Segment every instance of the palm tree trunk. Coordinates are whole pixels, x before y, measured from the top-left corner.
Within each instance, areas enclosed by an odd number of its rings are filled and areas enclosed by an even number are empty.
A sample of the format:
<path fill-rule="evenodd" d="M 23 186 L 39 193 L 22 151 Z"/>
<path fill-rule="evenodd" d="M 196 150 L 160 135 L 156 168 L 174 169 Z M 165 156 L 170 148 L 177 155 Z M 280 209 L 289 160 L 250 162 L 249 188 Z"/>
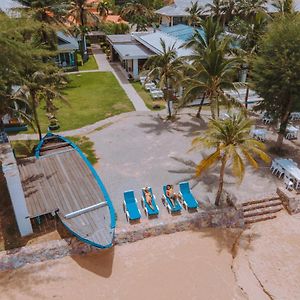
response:
<path fill-rule="evenodd" d="M 196 115 L 197 118 L 200 118 L 200 116 L 203 104 L 205 99 L 206 93 L 204 93 L 201 100 L 198 111 Z"/>
<path fill-rule="evenodd" d="M 215 204 L 217 206 L 221 205 L 220 204 L 221 197 L 223 189 L 224 178 L 226 162 L 226 157 L 223 157 L 221 161 L 222 163 L 221 162 L 220 176 L 219 181 L 219 185 L 216 197 Z"/>
<path fill-rule="evenodd" d="M 42 136 L 41 129 L 38 117 L 36 104 L 35 93 L 31 92 L 30 94 L 31 94 L 32 107 L 34 120 L 38 131 L 39 136 L 39 140 L 42 140 Z"/>
<path fill-rule="evenodd" d="M 292 100 L 290 95 L 287 103 L 286 110 L 283 116 L 280 121 L 280 127 L 276 143 L 276 147 L 277 149 L 281 149 L 283 142 L 284 137 L 286 133 L 286 129 L 287 127 L 290 114 L 292 106 Z"/>
<path fill-rule="evenodd" d="M 249 91 L 249 87 L 247 84 L 245 99 L 245 108 L 248 109 L 248 105 Z"/>

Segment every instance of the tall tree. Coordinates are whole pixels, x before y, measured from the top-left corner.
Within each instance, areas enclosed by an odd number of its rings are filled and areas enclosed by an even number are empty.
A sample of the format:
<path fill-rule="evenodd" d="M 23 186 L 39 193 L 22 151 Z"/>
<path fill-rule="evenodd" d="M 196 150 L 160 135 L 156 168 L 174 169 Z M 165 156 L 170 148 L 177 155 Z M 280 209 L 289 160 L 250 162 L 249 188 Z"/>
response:
<path fill-rule="evenodd" d="M 264 144 L 250 137 L 251 121 L 247 119 L 241 114 L 233 114 L 230 118 L 223 120 L 210 120 L 207 131 L 201 136 L 194 139 L 192 143 L 193 149 L 197 149 L 201 147 L 213 149 L 213 152 L 199 163 L 196 170 L 196 176 L 199 176 L 206 170 L 217 163 L 221 163 L 218 188 L 214 205 L 219 206 L 223 189 L 226 166 L 231 163 L 233 175 L 237 177 L 241 183 L 245 173 L 245 163 L 248 162 L 253 168 L 258 168 L 258 163 L 256 160 L 255 156 L 257 156 L 264 161 L 269 162 L 269 157 L 264 151 L 265 147 Z"/>
<path fill-rule="evenodd" d="M 143 31 L 147 30 L 147 28 L 151 23 L 154 17 L 154 13 L 152 8 L 147 8 L 146 6 L 135 0 L 130 0 L 132 1 L 127 2 L 123 8 L 121 12 L 121 16 L 125 19 L 128 20 L 131 25 L 132 26 L 136 26 L 136 31 Z"/>
<path fill-rule="evenodd" d="M 300 30 L 300 16 L 281 17 L 271 24 L 268 29 L 261 42 L 258 54 L 253 61 L 253 77 L 252 84 L 257 93 L 264 99 L 256 108 L 260 110 L 266 110 L 274 119 L 279 121 L 280 125 L 277 142 L 277 147 L 281 149 L 286 130 L 290 114 L 296 106 L 300 107 L 300 97 L 299 93 L 300 87 Z"/>
<path fill-rule="evenodd" d="M 41 102 L 45 100 L 46 106 L 48 111 L 56 108 L 53 103 L 53 99 L 59 99 L 67 103 L 66 99 L 62 95 L 59 90 L 64 86 L 65 80 L 65 76 L 57 71 L 57 69 L 47 67 L 49 68 L 44 68 L 44 71 L 36 71 L 32 73 L 27 72 L 24 80 L 24 84 L 21 89 L 21 92 L 24 97 L 28 99 L 33 115 L 33 120 L 38 132 L 40 141 L 42 139 L 42 135 L 41 128 L 39 120 L 38 108 Z"/>
<path fill-rule="evenodd" d="M 171 102 L 174 98 L 174 95 L 181 82 L 182 78 L 182 70 L 183 66 L 182 59 L 178 58 L 176 50 L 175 45 L 167 46 L 164 40 L 161 39 L 161 43 L 162 53 L 149 57 L 144 66 L 144 70 L 149 70 L 147 77 L 150 79 L 159 80 L 159 84 L 164 94 L 164 98 L 167 102 L 168 106 L 168 112 L 170 118 L 172 115 L 171 106 Z"/>
<path fill-rule="evenodd" d="M 80 33 L 80 51 L 83 61 L 87 61 L 88 57 L 86 49 L 86 34 L 88 31 L 88 24 L 89 20 L 93 20 L 97 23 L 99 21 L 97 16 L 91 12 L 90 11 L 89 9 L 91 8 L 92 4 L 90 4 L 88 0 L 72 0 L 70 3 L 70 7 L 68 12 L 67 15 L 69 20 L 74 24 L 75 28 L 74 32 L 77 32 L 78 29 Z"/>
<path fill-rule="evenodd" d="M 225 92 L 229 90 L 236 90 L 236 84 L 233 82 L 235 75 L 240 65 L 240 59 L 231 55 L 229 57 L 231 39 L 227 37 L 221 37 L 221 33 L 222 31 L 218 21 L 214 22 L 212 18 L 209 18 L 204 24 L 202 28 L 203 32 L 196 33 L 192 40 L 185 45 L 193 49 L 193 54 L 186 58 L 192 63 L 187 66 L 187 72 L 189 74 L 183 82 L 185 90 L 182 100 L 182 105 L 188 101 L 198 98 L 202 94 L 202 98 L 197 115 L 199 118 L 201 110 L 205 98 L 209 99 L 213 119 L 214 118 L 219 115 L 219 106 L 220 102 L 229 104 L 234 100 Z"/>
<path fill-rule="evenodd" d="M 294 1 L 292 0 L 274 0 L 272 4 L 277 11 L 281 14 L 293 14 L 295 12 Z"/>
<path fill-rule="evenodd" d="M 197 3 L 199 2 L 191 2 L 191 6 L 186 8 L 185 11 L 189 13 L 189 16 L 187 17 L 188 25 L 195 27 L 198 26 L 201 20 L 201 14 L 203 10 L 203 8 Z"/>

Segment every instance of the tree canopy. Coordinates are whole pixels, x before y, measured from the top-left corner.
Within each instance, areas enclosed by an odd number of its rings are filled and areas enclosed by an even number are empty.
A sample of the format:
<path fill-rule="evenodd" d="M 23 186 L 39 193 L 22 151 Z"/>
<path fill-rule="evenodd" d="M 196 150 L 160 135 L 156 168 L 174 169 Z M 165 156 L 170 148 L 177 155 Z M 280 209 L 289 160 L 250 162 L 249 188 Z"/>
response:
<path fill-rule="evenodd" d="M 268 112 L 274 119 L 280 121 L 280 127 L 277 146 L 281 147 L 288 122 L 289 115 L 296 107 L 300 108 L 300 50 L 300 16 L 280 17 L 270 25 L 260 44 L 259 51 L 253 62 L 253 78 L 252 83 L 255 90 L 264 100 L 258 105 L 257 109 L 264 110 Z"/>

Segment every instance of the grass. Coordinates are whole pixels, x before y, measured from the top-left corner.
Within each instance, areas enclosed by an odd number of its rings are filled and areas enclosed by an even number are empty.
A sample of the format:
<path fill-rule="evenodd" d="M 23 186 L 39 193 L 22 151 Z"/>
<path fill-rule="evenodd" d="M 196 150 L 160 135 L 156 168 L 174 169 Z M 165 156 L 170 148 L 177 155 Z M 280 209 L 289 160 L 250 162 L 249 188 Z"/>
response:
<path fill-rule="evenodd" d="M 78 54 L 77 53 L 78 65 L 78 69 L 79 71 L 94 70 L 98 70 L 98 65 L 95 59 L 94 55 L 90 55 L 88 61 L 86 62 L 81 66 L 80 64 L 82 60 L 80 55 Z"/>
<path fill-rule="evenodd" d="M 94 144 L 88 137 L 82 136 L 74 136 L 72 137 L 66 137 L 70 140 L 76 144 L 82 151 L 87 157 L 88 159 L 93 165 L 97 163 L 98 159 L 96 156 L 94 149 Z M 15 153 L 16 157 L 20 159 L 21 158 L 29 157 L 34 155 L 34 150 L 35 146 L 40 142 L 37 140 L 29 140 L 23 141 L 19 140 L 17 141 L 12 141 L 11 143 Z"/>
<path fill-rule="evenodd" d="M 140 96 L 143 100 L 144 101 L 146 106 L 151 110 L 161 110 L 165 108 L 166 106 L 166 105 L 165 101 L 161 99 L 159 100 L 153 100 L 151 97 L 150 93 L 146 91 L 140 83 L 141 82 L 133 82 L 132 84 L 135 89 Z M 160 107 L 160 109 L 154 109 L 153 106 L 155 105 L 159 105 Z"/>
<path fill-rule="evenodd" d="M 96 122 L 112 116 L 131 111 L 134 109 L 132 104 L 112 73 L 110 72 L 94 72 L 90 73 L 85 73 L 68 75 L 71 81 L 63 91 L 64 95 L 70 104 L 68 105 L 56 100 L 55 104 L 58 108 L 56 115 L 60 125 L 60 131 L 76 129 Z M 43 132 L 47 132 L 48 122 L 46 115 L 45 105 L 42 102 L 38 110 L 39 120 Z M 33 129 L 29 129 L 28 132 L 32 133 Z"/>

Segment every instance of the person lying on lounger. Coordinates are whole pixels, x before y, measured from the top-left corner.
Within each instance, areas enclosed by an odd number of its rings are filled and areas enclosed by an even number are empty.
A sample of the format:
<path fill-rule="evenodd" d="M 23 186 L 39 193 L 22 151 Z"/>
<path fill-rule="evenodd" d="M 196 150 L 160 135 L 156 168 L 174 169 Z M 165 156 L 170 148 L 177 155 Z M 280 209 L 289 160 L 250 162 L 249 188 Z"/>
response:
<path fill-rule="evenodd" d="M 173 185 L 169 185 L 169 183 L 166 187 L 166 195 L 170 200 L 171 201 L 173 206 L 175 206 L 177 199 L 178 201 L 179 195 L 175 193 L 174 194 L 174 190 Z"/>
<path fill-rule="evenodd" d="M 144 190 L 145 199 L 147 203 L 150 207 L 153 211 L 154 209 L 154 207 L 152 201 L 152 196 L 151 192 L 150 192 L 148 187 L 145 187 Z"/>

